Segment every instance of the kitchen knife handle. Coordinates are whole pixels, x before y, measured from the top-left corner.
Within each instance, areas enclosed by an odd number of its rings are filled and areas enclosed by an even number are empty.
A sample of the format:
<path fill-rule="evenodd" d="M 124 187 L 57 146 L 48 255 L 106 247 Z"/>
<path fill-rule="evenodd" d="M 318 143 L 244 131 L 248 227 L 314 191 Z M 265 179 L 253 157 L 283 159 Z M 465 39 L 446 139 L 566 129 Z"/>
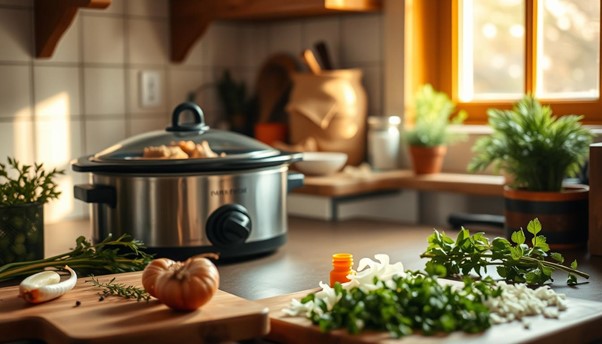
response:
<path fill-rule="evenodd" d="M 74 186 L 74 197 L 78 199 L 87 203 L 108 204 L 111 208 L 115 208 L 116 204 L 116 193 L 115 189 L 111 186 L 103 185 L 80 184 Z"/>
<path fill-rule="evenodd" d="M 324 70 L 330 70 L 334 69 L 333 66 L 328 49 L 325 42 L 324 41 L 320 41 L 315 44 L 315 48 L 322 63 L 322 66 Z"/>

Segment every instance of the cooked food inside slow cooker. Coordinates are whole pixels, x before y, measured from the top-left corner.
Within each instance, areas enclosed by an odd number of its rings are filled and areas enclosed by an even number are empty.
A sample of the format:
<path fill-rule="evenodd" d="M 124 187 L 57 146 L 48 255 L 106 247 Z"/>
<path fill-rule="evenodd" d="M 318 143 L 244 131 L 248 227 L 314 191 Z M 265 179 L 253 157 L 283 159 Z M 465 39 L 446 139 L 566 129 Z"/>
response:
<path fill-rule="evenodd" d="M 174 141 L 168 146 L 166 145 L 145 147 L 143 153 L 143 158 L 154 159 L 177 159 L 200 158 L 207 158 L 222 157 L 226 155 L 225 153 L 218 154 L 211 149 L 207 141 L 203 141 L 200 143 L 196 143 L 193 141 Z"/>

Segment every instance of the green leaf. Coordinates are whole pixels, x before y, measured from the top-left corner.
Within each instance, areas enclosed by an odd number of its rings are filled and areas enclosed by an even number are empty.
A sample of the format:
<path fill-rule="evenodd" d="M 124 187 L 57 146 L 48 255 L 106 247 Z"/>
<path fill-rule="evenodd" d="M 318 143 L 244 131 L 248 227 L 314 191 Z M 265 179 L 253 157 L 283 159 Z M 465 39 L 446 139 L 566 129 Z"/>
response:
<path fill-rule="evenodd" d="M 545 252 L 548 252 L 550 248 L 549 249 L 549 245 L 546 242 L 546 237 L 542 236 L 535 236 L 533 239 L 533 246 L 539 248 Z"/>
<path fill-rule="evenodd" d="M 525 241 L 525 237 L 524 233 L 522 229 L 519 230 L 514 232 L 511 236 L 511 241 L 519 245 L 524 243 Z"/>
<path fill-rule="evenodd" d="M 577 261 L 575 259 L 570 265 L 571 268 L 573 269 L 577 269 L 578 265 Z"/>
<path fill-rule="evenodd" d="M 520 246 L 510 247 L 510 251 L 512 259 L 516 261 L 523 257 L 523 251 Z"/>
<path fill-rule="evenodd" d="M 528 232 L 534 235 L 535 236 L 541 231 L 542 227 L 542 226 L 538 218 L 535 218 L 528 223 L 527 228 Z"/>
<path fill-rule="evenodd" d="M 494 239 L 493 238 L 492 244 L 493 250 L 496 251 L 504 251 L 511 246 L 510 242 L 506 239 L 504 238 L 498 237 Z"/>
<path fill-rule="evenodd" d="M 447 269 L 443 265 L 432 262 L 434 261 L 430 261 L 426 263 L 425 271 L 426 273 L 431 276 L 438 276 L 443 277 L 447 276 Z"/>
<path fill-rule="evenodd" d="M 560 253 L 556 252 L 552 252 L 550 255 L 552 259 L 556 261 L 557 262 L 562 263 L 564 262 L 564 258 Z"/>
<path fill-rule="evenodd" d="M 463 227 L 462 227 L 458 234 L 456 238 L 456 245 L 460 245 L 464 240 L 470 236 L 468 230 Z"/>

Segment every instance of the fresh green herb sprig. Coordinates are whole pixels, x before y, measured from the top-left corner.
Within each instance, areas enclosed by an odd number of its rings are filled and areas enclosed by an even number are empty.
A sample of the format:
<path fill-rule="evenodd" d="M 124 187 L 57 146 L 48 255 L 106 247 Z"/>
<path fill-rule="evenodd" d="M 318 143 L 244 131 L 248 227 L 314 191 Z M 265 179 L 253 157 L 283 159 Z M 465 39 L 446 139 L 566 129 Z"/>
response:
<path fill-rule="evenodd" d="M 150 299 L 150 294 L 141 288 L 130 285 L 127 285 L 123 283 L 115 283 L 115 276 L 108 282 L 102 282 L 93 276 L 92 275 L 90 280 L 86 280 L 86 283 L 90 283 L 95 286 L 103 289 L 103 291 L 99 293 L 102 297 L 113 296 L 117 296 L 122 297 L 128 299 L 136 299 L 138 302 L 143 300 L 148 302 Z"/>
<path fill-rule="evenodd" d="M 93 244 L 81 236 L 76 239 L 76 247 L 69 252 L 39 260 L 9 263 L 0 267 L 0 281 L 8 280 L 16 277 L 28 275 L 42 271 L 47 268 L 61 268 L 65 265 L 69 265 L 73 269 L 81 276 L 93 274 L 102 274 L 138 271 L 143 270 L 152 259 L 153 255 L 143 252 L 144 244 L 137 240 L 133 240 L 125 234 L 114 240 L 111 235 L 99 243 Z"/>
<path fill-rule="evenodd" d="M 432 335 L 443 332 L 447 333 L 458 331 L 473 333 L 482 332 L 491 326 L 489 318 L 490 311 L 484 302 L 488 297 L 498 296 L 501 292 L 490 278 L 479 281 L 466 279 L 464 286 L 460 288 L 438 282 L 436 275 L 415 271 L 407 271 L 405 276 L 394 277 L 392 287 L 377 279 L 374 281 L 378 288 L 368 291 L 358 288 L 344 289 L 339 282 L 335 284 L 334 290 L 339 300 L 329 311 L 325 302 L 311 294 L 302 299 L 302 303 L 313 301 L 318 303 L 320 311 L 311 311 L 310 320 L 324 332 L 344 327 L 350 334 L 356 334 L 365 329 L 389 332 L 392 337 L 399 338 L 418 331 L 425 335 Z M 439 265 L 435 270 L 446 270 Z"/>
<path fill-rule="evenodd" d="M 15 158 L 8 157 L 8 166 L 0 162 L 0 205 L 14 205 L 32 203 L 38 203 L 43 204 L 52 199 L 56 199 L 60 194 L 57 184 L 54 182 L 54 178 L 58 175 L 64 174 L 64 170 L 53 169 L 49 172 L 43 169 L 43 164 L 28 165 L 19 163 Z M 12 168 L 17 176 L 12 177 L 9 167 Z"/>
<path fill-rule="evenodd" d="M 428 247 L 421 257 L 429 259 L 427 266 L 432 264 L 443 265 L 446 269 L 447 275 L 453 277 L 466 276 L 473 272 L 480 276 L 487 271 L 487 266 L 496 266 L 498 274 L 508 282 L 513 283 L 526 283 L 530 285 L 537 286 L 553 281 L 552 273 L 557 270 L 568 272 L 567 284 L 572 285 L 577 283 L 577 276 L 587 279 L 590 275 L 577 269 L 577 262 L 573 261 L 570 266 L 563 265 L 565 259 L 560 253 L 551 252 L 544 235 L 538 235 L 542 228 L 540 221 L 536 218 L 528 223 L 527 231 L 532 234 L 531 245 L 527 245 L 525 235 L 522 229 L 513 233 L 510 241 L 504 238 L 498 237 L 490 241 L 481 232 L 471 235 L 467 229 L 462 227 L 455 240 L 444 233 L 436 230 L 433 234 L 428 237 Z"/>

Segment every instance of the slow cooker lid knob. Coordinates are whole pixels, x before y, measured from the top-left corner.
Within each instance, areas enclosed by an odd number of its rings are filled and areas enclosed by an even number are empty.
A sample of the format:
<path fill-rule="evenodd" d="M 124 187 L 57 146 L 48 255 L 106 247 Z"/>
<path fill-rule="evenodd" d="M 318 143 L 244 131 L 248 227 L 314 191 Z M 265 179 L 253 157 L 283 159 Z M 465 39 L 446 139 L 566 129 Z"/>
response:
<path fill-rule="evenodd" d="M 207 235 L 212 244 L 218 247 L 235 247 L 244 243 L 250 235 L 252 228 L 252 222 L 247 210 L 242 205 L 236 204 L 228 204 L 220 207 L 211 214 L 208 219 L 206 229 Z"/>

